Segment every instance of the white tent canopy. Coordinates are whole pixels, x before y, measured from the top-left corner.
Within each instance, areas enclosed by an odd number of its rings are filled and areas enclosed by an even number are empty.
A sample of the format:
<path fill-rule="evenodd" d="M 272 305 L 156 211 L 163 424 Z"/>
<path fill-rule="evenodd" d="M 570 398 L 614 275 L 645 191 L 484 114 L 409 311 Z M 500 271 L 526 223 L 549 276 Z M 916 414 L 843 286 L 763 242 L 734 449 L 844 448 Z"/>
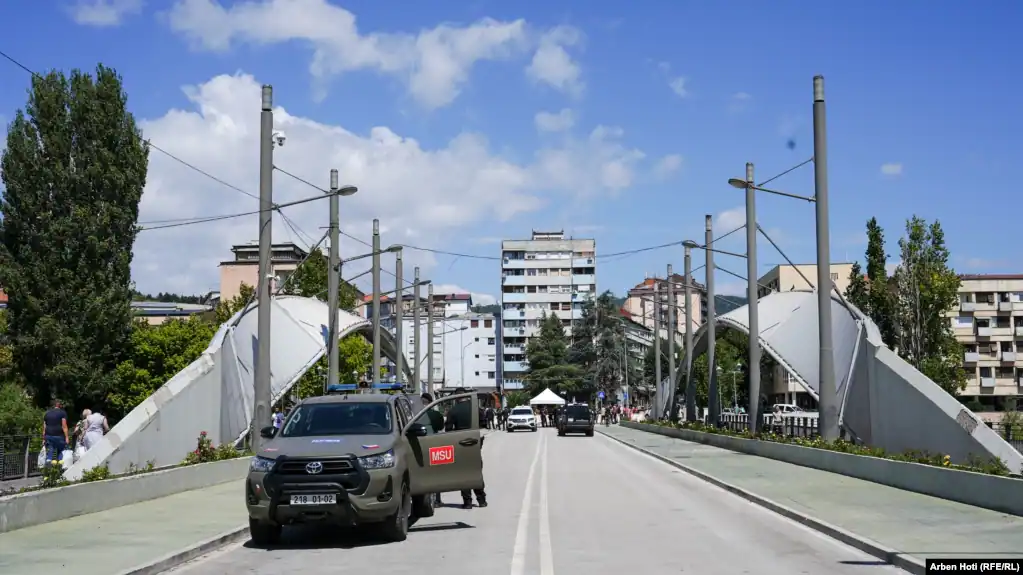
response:
<path fill-rule="evenodd" d="M 567 402 L 548 388 L 529 401 L 530 405 L 563 405 Z"/>

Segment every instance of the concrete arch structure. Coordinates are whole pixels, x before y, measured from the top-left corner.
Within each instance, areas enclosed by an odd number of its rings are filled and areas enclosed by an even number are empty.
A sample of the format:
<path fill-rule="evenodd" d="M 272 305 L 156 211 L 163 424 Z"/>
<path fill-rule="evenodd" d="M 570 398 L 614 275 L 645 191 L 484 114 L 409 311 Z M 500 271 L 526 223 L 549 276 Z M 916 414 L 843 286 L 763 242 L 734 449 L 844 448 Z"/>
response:
<path fill-rule="evenodd" d="M 157 467 L 177 464 L 196 447 L 197 436 L 204 430 L 215 444 L 227 443 L 242 439 L 248 431 L 253 409 L 253 382 L 257 343 L 257 306 L 254 302 L 221 326 L 208 347 L 199 358 L 172 378 L 113 427 L 104 439 L 64 474 L 70 480 L 79 479 L 85 470 L 106 463 L 114 474 L 126 471 L 131 464 L 142 465 L 151 460 Z M 289 392 L 303 374 L 326 353 L 329 312 L 327 304 L 317 299 L 294 296 L 277 296 L 271 302 L 272 347 L 271 352 L 271 392 L 274 403 Z M 338 329 L 341 337 L 358 332 L 371 340 L 372 326 L 369 320 L 343 310 L 339 312 Z M 381 354 L 394 361 L 398 347 L 391 333 L 381 330 Z M 408 361 L 404 362 L 406 381 L 412 380 Z"/>
<path fill-rule="evenodd" d="M 966 463 L 971 455 L 1001 459 L 1015 474 L 1023 472 L 1023 456 L 958 401 L 884 345 L 877 326 L 858 309 L 832 294 L 833 335 L 837 391 L 840 402 L 841 426 L 863 443 L 895 453 L 916 450 L 949 455 L 953 462 Z M 817 295 L 811 289 L 773 293 L 759 300 L 759 340 L 763 351 L 786 370 L 810 394 L 819 398 Z M 744 306 L 717 317 L 715 323 L 719 329 L 734 329 L 749 337 L 749 306 Z M 708 341 L 705 325 L 695 334 L 694 351 L 696 355 L 706 352 Z"/>

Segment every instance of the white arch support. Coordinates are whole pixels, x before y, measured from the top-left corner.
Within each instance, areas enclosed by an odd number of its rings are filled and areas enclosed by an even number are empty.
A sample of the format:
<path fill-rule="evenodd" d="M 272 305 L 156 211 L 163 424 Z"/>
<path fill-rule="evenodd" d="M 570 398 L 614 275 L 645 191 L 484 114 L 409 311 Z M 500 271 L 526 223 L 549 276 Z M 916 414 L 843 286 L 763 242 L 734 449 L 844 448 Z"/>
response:
<path fill-rule="evenodd" d="M 832 294 L 833 340 L 836 385 L 844 426 L 864 443 L 896 453 L 914 450 L 948 454 L 957 462 L 966 462 L 971 455 L 997 457 L 1016 473 L 1023 471 L 1023 456 L 958 401 L 884 345 L 876 325 L 858 309 Z M 819 398 L 819 347 L 816 292 L 808 289 L 772 293 L 758 301 L 760 331 L 758 338 L 762 349 L 790 374 L 814 398 Z M 749 337 L 749 306 L 744 306 L 716 317 L 715 326 L 736 330 Z M 707 329 L 703 325 L 694 338 L 694 357 L 707 351 Z"/>
<path fill-rule="evenodd" d="M 221 326 L 208 347 L 198 359 L 173 377 L 120 421 L 101 441 L 64 474 L 70 480 L 79 479 L 84 471 L 105 463 L 115 473 L 127 470 L 130 464 L 141 465 L 152 460 L 157 467 L 179 463 L 188 452 L 195 449 L 197 437 L 204 430 L 215 444 L 236 441 L 248 432 L 252 416 L 254 368 L 258 346 L 256 306 L 254 302 Z M 327 304 L 317 299 L 294 296 L 279 296 L 271 299 L 271 395 L 274 403 L 288 393 L 306 371 L 326 353 L 329 312 Z M 341 310 L 337 319 L 340 338 L 357 332 L 371 339 L 372 325 L 369 319 Z M 393 361 L 398 351 L 393 336 L 386 330 L 381 330 L 381 355 Z M 406 381 L 413 380 L 408 362 L 403 363 Z"/>

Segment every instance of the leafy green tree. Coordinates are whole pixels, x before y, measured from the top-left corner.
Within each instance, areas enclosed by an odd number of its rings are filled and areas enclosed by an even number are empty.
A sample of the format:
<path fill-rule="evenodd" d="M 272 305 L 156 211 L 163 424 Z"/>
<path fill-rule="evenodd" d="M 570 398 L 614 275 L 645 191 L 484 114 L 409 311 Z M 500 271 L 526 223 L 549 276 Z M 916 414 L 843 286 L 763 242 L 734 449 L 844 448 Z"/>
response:
<path fill-rule="evenodd" d="M 869 317 L 870 311 L 869 290 L 867 281 L 858 262 L 854 262 L 850 271 L 849 278 L 849 284 L 844 294 L 845 298 L 852 304 Z"/>
<path fill-rule="evenodd" d="M 339 340 L 339 368 L 338 379 L 341 384 L 359 384 L 359 378 L 370 371 L 372 364 L 372 345 L 361 335 L 353 334 Z M 322 395 L 328 372 L 328 363 L 326 354 L 320 360 L 301 377 L 294 387 L 294 394 L 298 399 Z"/>
<path fill-rule="evenodd" d="M 28 435 L 34 437 L 38 436 L 43 414 L 42 410 L 35 406 L 29 393 L 19 384 L 12 382 L 0 383 L 0 439 L 6 436 Z"/>
<path fill-rule="evenodd" d="M 955 338 L 951 325 L 944 313 L 957 305 L 960 278 L 949 266 L 950 255 L 945 243 L 944 233 L 939 222 L 929 223 L 915 216 L 906 222 L 906 234 L 900 241 L 901 263 L 895 274 L 899 312 L 896 316 L 899 353 L 903 358 L 954 396 L 965 388 L 966 378 L 962 370 L 963 348 Z"/>
<path fill-rule="evenodd" d="M 240 286 L 238 295 L 228 300 L 221 301 L 214 311 L 214 321 L 219 325 L 224 323 L 231 319 L 235 314 L 245 308 L 250 302 L 254 300 L 255 292 L 253 287 L 243 282 Z"/>
<path fill-rule="evenodd" d="M 56 72 L 34 77 L 25 109 L 18 111 L 8 128 L 7 143 L 0 164 L 5 192 L 0 203 L 0 282 L 8 292 L 9 334 L 14 364 L 40 406 L 59 396 L 75 407 L 94 403 L 106 395 L 114 369 L 124 359 L 131 332 L 133 316 L 130 304 L 133 288 L 130 275 L 139 204 L 146 179 L 149 149 L 126 107 L 127 99 L 117 72 L 100 64 L 93 77 L 76 69 L 69 76 Z"/>
<path fill-rule="evenodd" d="M 606 291 L 595 299 L 587 301 L 583 304 L 581 318 L 573 323 L 572 341 L 569 356 L 569 362 L 578 367 L 596 391 L 604 391 L 609 397 L 615 395 L 624 379 L 625 333 L 624 323 L 619 312 L 620 304 L 612 292 Z"/>
<path fill-rule="evenodd" d="M 530 397 L 526 392 L 515 390 L 517 391 L 512 391 L 505 394 L 505 398 L 508 408 L 512 408 L 525 405 L 528 405 Z"/>
<path fill-rule="evenodd" d="M 123 417 L 179 372 L 196 360 L 209 345 L 219 326 L 198 317 L 192 317 L 186 320 L 176 319 L 167 321 L 159 325 L 151 325 L 139 320 L 134 325 L 129 347 L 129 358 L 118 365 L 113 378 L 114 382 L 106 399 L 107 416 L 113 421 Z"/>
<path fill-rule="evenodd" d="M 885 245 L 884 232 L 874 217 L 867 222 L 867 232 L 868 242 L 866 254 L 867 269 L 869 312 L 871 318 L 878 327 L 885 345 L 893 348 L 897 342 L 896 309 L 896 301 L 890 285 L 887 270 L 888 257 Z"/>
<path fill-rule="evenodd" d="M 526 354 L 529 370 L 524 379 L 529 393 L 534 395 L 548 388 L 562 395 L 569 394 L 578 394 L 585 386 L 584 371 L 577 365 L 569 363 L 569 342 L 560 319 L 554 315 L 544 315 L 541 321 L 539 334 L 528 341 Z"/>

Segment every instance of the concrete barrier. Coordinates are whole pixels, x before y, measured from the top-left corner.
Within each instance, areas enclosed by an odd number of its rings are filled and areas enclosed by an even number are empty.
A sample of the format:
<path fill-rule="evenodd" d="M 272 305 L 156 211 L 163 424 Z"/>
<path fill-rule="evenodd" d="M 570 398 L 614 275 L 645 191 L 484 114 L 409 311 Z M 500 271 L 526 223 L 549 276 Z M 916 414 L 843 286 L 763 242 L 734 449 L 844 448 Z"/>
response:
<path fill-rule="evenodd" d="M 146 501 L 178 493 L 243 479 L 248 469 L 250 457 L 241 457 L 236 459 L 165 469 L 142 474 L 99 481 L 74 484 L 62 487 L 28 492 L 0 498 L 0 533 Z M 243 490 L 239 482 L 239 498 Z"/>
<path fill-rule="evenodd" d="M 1023 517 L 1023 480 L 974 472 L 832 451 L 782 443 L 742 438 L 634 422 L 622 422 L 621 426 L 729 450 L 857 478 L 901 489 Z"/>

